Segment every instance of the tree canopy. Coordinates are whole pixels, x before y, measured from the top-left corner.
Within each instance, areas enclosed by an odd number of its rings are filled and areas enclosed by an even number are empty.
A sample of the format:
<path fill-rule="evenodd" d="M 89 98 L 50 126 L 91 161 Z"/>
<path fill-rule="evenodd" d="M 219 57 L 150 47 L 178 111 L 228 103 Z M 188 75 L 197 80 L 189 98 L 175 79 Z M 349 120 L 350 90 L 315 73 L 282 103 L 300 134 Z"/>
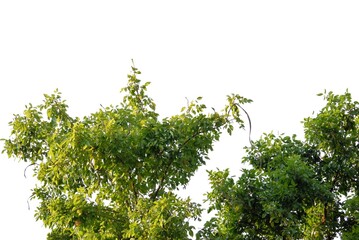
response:
<path fill-rule="evenodd" d="M 235 94 L 227 96 L 228 103 L 222 111 L 208 110 L 199 97 L 183 108 L 179 114 L 166 118 L 160 118 L 153 100 L 146 93 L 149 83 L 142 84 L 138 77 L 140 71 L 132 66 L 132 74 L 128 75 L 128 84 L 122 90 L 125 94 L 122 102 L 117 106 L 102 107 L 96 112 L 82 118 L 69 116 L 67 103 L 61 97 L 61 93 L 57 91 L 50 95 L 45 94 L 43 103 L 37 106 L 28 105 L 22 114 L 16 114 L 10 125 L 12 129 L 10 138 L 5 140 L 5 150 L 9 157 L 14 157 L 31 165 L 38 182 L 32 193 L 31 199 L 36 199 L 40 202 L 35 215 L 36 219 L 41 221 L 52 231 L 47 235 L 49 239 L 188 239 L 195 234 L 191 221 L 200 218 L 202 209 L 199 204 L 177 196 L 174 191 L 186 185 L 199 167 L 205 164 L 214 142 L 218 140 L 223 131 L 232 132 L 236 123 L 239 128 L 245 127 L 240 115 L 241 105 L 252 101 Z"/>
<path fill-rule="evenodd" d="M 127 85 L 122 90 L 125 94 L 120 105 L 102 107 L 96 112 L 82 118 L 69 116 L 66 102 L 58 91 L 46 96 L 42 104 L 35 106 L 28 104 L 22 114 L 16 114 L 10 124 L 12 129 L 11 136 L 5 140 L 4 150 L 10 156 L 30 164 L 38 181 L 30 196 L 40 201 L 35 217 L 51 230 L 47 239 L 190 239 L 194 237 L 201 239 L 334 239 L 337 235 L 344 239 L 359 239 L 359 103 L 352 100 L 349 91 L 340 96 L 328 91 L 318 95 L 324 97 L 326 104 L 317 114 L 303 120 L 305 137 L 302 141 L 295 136 L 276 135 L 267 133 L 247 147 L 243 162 L 249 165 L 238 177 L 229 176 L 229 169 L 208 172 L 211 190 L 206 196 L 210 205 L 208 211 L 216 214 L 206 222 L 203 228 L 195 234 L 192 221 L 201 219 L 202 206 L 188 198 L 182 198 L 174 192 L 186 185 L 199 167 L 205 164 L 214 144 L 226 130 L 230 135 L 235 127 L 244 128 L 241 112 L 245 112 L 241 105 L 252 101 L 236 94 L 227 95 L 227 105 L 220 111 L 209 109 L 202 103 L 200 97 L 186 105 L 177 115 L 162 119 L 157 112 L 155 102 L 147 94 L 148 83 L 142 84 L 138 77 L 140 71 L 133 66 Z"/>
<path fill-rule="evenodd" d="M 330 92 L 318 95 L 325 97 L 326 105 L 316 116 L 305 118 L 304 122 L 305 141 L 300 141 L 295 136 L 265 134 L 257 141 L 247 148 L 243 161 L 250 164 L 251 168 L 243 170 L 243 173 L 237 180 L 229 176 L 229 170 L 208 172 L 212 189 L 207 198 L 211 205 L 208 211 L 217 210 L 216 216 L 206 223 L 205 227 L 198 234 L 199 239 L 333 239 L 339 236 L 343 239 L 359 239 L 359 129 L 359 107 L 358 102 L 352 100 L 350 93 L 339 95 Z"/>

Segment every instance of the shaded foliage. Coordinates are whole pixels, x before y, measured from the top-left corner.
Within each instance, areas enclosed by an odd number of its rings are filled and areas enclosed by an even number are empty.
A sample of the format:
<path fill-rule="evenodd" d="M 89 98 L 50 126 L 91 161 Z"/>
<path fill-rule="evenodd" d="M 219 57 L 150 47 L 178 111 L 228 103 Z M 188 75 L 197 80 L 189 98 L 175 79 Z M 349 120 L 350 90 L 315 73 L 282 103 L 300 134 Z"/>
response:
<path fill-rule="evenodd" d="M 294 136 L 276 136 L 272 134 L 265 134 L 246 149 L 246 155 L 242 161 L 251 164 L 251 169 L 244 170 L 238 180 L 229 176 L 229 170 L 209 172 L 212 189 L 207 195 L 207 199 L 210 203 L 209 211 L 216 211 L 216 216 L 206 223 L 204 227 L 197 235 L 197 239 L 333 239 L 340 234 L 343 239 L 359 239 L 358 223 L 359 165 L 359 103 L 353 100 L 348 92 L 342 95 L 336 95 L 331 92 L 318 95 L 323 96 L 326 104 L 316 116 L 304 118 L 305 141 L 300 141 Z"/>

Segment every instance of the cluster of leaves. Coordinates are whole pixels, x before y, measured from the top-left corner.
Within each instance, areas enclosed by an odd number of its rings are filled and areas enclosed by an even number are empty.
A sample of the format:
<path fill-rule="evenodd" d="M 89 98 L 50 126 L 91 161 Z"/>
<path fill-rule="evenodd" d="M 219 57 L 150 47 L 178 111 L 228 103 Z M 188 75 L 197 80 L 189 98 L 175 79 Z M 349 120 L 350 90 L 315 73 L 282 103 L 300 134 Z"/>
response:
<path fill-rule="evenodd" d="M 27 105 L 23 114 L 16 115 L 10 125 L 12 129 L 10 138 L 5 140 L 5 150 L 10 157 L 14 157 L 31 165 L 38 180 L 37 186 L 33 189 L 32 198 L 40 201 L 35 218 L 44 222 L 45 226 L 51 229 L 47 239 L 187 239 L 194 234 L 190 221 L 198 219 L 202 211 L 199 205 L 174 194 L 174 190 L 186 185 L 199 167 L 205 163 L 209 152 L 223 131 L 233 132 L 233 124 L 237 123 L 240 128 L 244 127 L 240 116 L 241 105 L 251 101 L 238 95 L 228 96 L 228 105 L 220 112 L 206 110 L 206 106 L 200 103 L 200 98 L 188 104 L 180 114 L 167 118 L 160 119 L 152 99 L 145 94 L 149 83 L 142 84 L 137 77 L 141 72 L 132 66 L 133 73 L 128 76 L 128 85 L 122 89 L 125 95 L 120 105 L 101 108 L 96 112 L 83 118 L 71 117 L 67 112 L 68 107 L 58 91 L 50 95 L 46 95 L 43 103 L 37 106 Z"/>
<path fill-rule="evenodd" d="M 44 102 L 38 106 L 28 105 L 23 114 L 16 115 L 10 124 L 12 131 L 9 139 L 4 140 L 7 154 L 30 164 L 39 183 L 33 190 L 31 197 L 40 201 L 35 217 L 51 230 L 47 239 L 188 239 L 195 235 L 190 221 L 200 219 L 202 210 L 200 205 L 178 196 L 173 192 L 186 185 L 199 167 L 205 164 L 214 142 L 218 141 L 223 130 L 231 134 L 236 124 L 243 129 L 242 112 L 246 113 L 241 105 L 252 101 L 237 95 L 227 96 L 228 103 L 221 112 L 209 111 L 199 98 L 189 103 L 178 115 L 161 119 L 156 111 L 155 103 L 146 93 L 149 83 L 143 83 L 136 77 L 141 73 L 133 66 L 127 86 L 121 90 L 126 94 L 119 106 L 109 106 L 83 118 L 71 117 L 67 112 L 68 107 L 58 91 L 45 97 Z M 304 119 L 305 140 L 301 141 L 294 136 L 266 134 L 246 148 L 246 154 L 242 161 L 252 166 L 244 170 L 238 179 L 229 175 L 229 170 L 209 171 L 209 178 L 212 189 L 207 195 L 210 206 L 208 210 L 216 213 L 195 236 L 199 239 L 333 239 L 338 235 L 343 239 L 359 239 L 359 103 L 353 100 L 348 92 L 342 95 L 324 92 L 326 104 L 317 115 Z"/>
<path fill-rule="evenodd" d="M 342 239 L 359 239 L 359 103 L 353 100 L 348 92 L 342 95 L 336 95 L 331 92 L 318 95 L 325 97 L 326 105 L 315 117 L 304 118 L 305 141 L 298 141 L 295 136 L 276 136 L 272 134 L 267 134 L 247 148 L 243 161 L 250 164 L 252 168 L 243 170 L 242 174 L 237 180 L 229 176 L 229 170 L 209 172 L 212 189 L 207 195 L 210 206 L 209 211 L 215 211 L 216 215 L 211 219 L 197 235 L 197 239 L 332 239 L 340 235 Z"/>

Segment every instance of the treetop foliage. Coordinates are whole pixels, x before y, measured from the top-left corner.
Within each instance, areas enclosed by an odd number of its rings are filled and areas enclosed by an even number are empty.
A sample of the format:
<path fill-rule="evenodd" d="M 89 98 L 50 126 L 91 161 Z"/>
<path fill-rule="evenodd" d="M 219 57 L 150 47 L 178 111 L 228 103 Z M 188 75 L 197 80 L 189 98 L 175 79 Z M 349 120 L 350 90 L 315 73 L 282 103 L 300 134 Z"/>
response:
<path fill-rule="evenodd" d="M 210 110 L 201 102 L 201 97 L 190 102 L 176 115 L 160 119 L 154 100 L 147 95 L 148 83 L 142 84 L 138 77 L 140 71 L 132 66 L 132 74 L 128 75 L 128 84 L 121 90 L 125 94 L 122 102 L 115 106 L 102 107 L 96 112 L 82 118 L 69 116 L 68 107 L 57 89 L 52 95 L 45 95 L 43 103 L 37 106 L 27 105 L 22 114 L 16 114 L 10 124 L 12 128 L 10 139 L 4 139 L 4 151 L 10 156 L 30 164 L 38 181 L 30 197 L 40 202 L 35 217 L 51 230 L 47 239 L 188 239 L 192 238 L 214 240 L 237 239 L 333 239 L 339 236 L 343 239 L 359 239 L 359 103 L 353 100 L 348 91 L 341 95 L 325 92 L 321 94 L 326 104 L 316 115 L 303 119 L 305 138 L 301 141 L 295 136 L 276 135 L 267 133 L 247 147 L 243 162 L 251 165 L 238 177 L 229 176 L 229 169 L 208 172 L 211 189 L 206 195 L 209 207 L 206 211 L 215 213 L 196 234 L 192 222 L 201 218 L 202 206 L 175 194 L 175 190 L 186 186 L 199 167 L 205 164 L 214 144 L 226 130 L 230 135 L 235 127 L 244 128 L 243 113 L 248 114 L 241 106 L 252 101 L 236 94 L 228 95 L 227 102 L 222 111 Z"/>
<path fill-rule="evenodd" d="M 343 239 L 358 239 L 359 235 L 359 139 L 359 103 L 352 100 L 350 93 L 346 92 L 342 95 L 336 95 L 332 92 L 318 94 L 324 97 L 326 104 L 318 114 L 304 119 L 305 141 L 300 141 L 294 136 L 265 134 L 246 149 L 246 154 L 243 158 L 243 162 L 249 163 L 252 168 L 244 170 L 242 175 L 236 180 L 229 176 L 229 170 L 209 172 L 212 190 L 206 195 L 210 205 L 209 211 L 215 210 L 216 214 L 196 236 L 200 239 L 333 239 L 339 236 Z"/>
<path fill-rule="evenodd" d="M 96 112 L 82 118 L 72 117 L 67 113 L 68 107 L 57 89 L 52 95 L 45 94 L 43 103 L 37 106 L 27 105 L 23 114 L 16 114 L 10 125 L 12 129 L 10 138 L 5 140 L 5 150 L 9 157 L 14 157 L 31 165 L 38 182 L 30 198 L 39 200 L 40 204 L 35 217 L 43 222 L 45 226 L 51 229 L 47 239 L 187 239 L 194 234 L 190 220 L 199 219 L 202 210 L 199 204 L 181 198 L 172 192 L 186 185 L 199 167 L 205 164 L 214 142 L 218 141 L 223 131 L 232 132 L 236 123 L 239 128 L 245 127 L 241 117 L 241 105 L 252 101 L 235 94 L 228 95 L 228 105 L 220 112 L 207 110 L 200 97 L 190 103 L 177 115 L 167 118 L 159 119 L 154 101 L 146 93 L 149 83 L 142 84 L 138 77 L 140 71 L 132 66 L 132 74 L 128 75 L 128 85 L 121 90 L 125 95 L 120 105 L 101 108 Z"/>

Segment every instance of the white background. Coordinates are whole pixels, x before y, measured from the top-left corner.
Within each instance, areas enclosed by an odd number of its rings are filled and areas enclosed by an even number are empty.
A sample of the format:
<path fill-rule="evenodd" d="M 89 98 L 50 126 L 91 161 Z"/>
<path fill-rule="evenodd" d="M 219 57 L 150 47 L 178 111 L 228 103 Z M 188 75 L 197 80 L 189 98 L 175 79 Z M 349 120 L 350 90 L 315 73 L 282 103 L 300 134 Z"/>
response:
<path fill-rule="evenodd" d="M 58 87 L 69 104 L 71 115 L 82 116 L 95 111 L 102 105 L 116 104 L 121 101 L 119 89 L 125 86 L 132 59 L 143 74 L 139 77 L 144 81 L 151 81 L 149 93 L 157 103 L 158 110 L 163 117 L 178 113 L 181 107 L 186 105 L 186 98 L 193 99 L 198 96 L 203 96 L 203 102 L 220 110 L 227 94 L 237 93 L 254 100 L 252 104 L 246 106 L 253 123 L 252 139 L 258 139 L 263 132 L 297 134 L 303 138 L 301 120 L 322 107 L 324 102 L 316 94 L 326 89 L 342 94 L 348 88 L 354 99 L 359 100 L 358 80 L 359 76 L 359 3 L 354 1 L 177 1 L 11 1 L 1 0 L 0 5 L 0 138 L 7 138 L 10 133 L 7 123 L 12 120 L 14 113 L 21 113 L 27 103 L 41 103 L 44 93 L 51 93 Z M 1 239 L 45 239 L 47 230 L 32 217 L 37 203 L 32 201 L 28 210 L 27 200 L 34 182 L 29 171 L 26 180 L 22 174 L 26 165 L 1 155 L 0 166 L 0 177 L 1 195 L 0 199 Z M 225 168 L 230 167 L 233 174 L 239 175 L 243 153 L 242 147 L 248 144 L 248 131 L 239 131 L 231 138 L 225 136 L 216 145 L 206 169 Z M 197 174 L 184 194 L 199 202 L 208 187 L 207 176 L 204 167 Z"/>

